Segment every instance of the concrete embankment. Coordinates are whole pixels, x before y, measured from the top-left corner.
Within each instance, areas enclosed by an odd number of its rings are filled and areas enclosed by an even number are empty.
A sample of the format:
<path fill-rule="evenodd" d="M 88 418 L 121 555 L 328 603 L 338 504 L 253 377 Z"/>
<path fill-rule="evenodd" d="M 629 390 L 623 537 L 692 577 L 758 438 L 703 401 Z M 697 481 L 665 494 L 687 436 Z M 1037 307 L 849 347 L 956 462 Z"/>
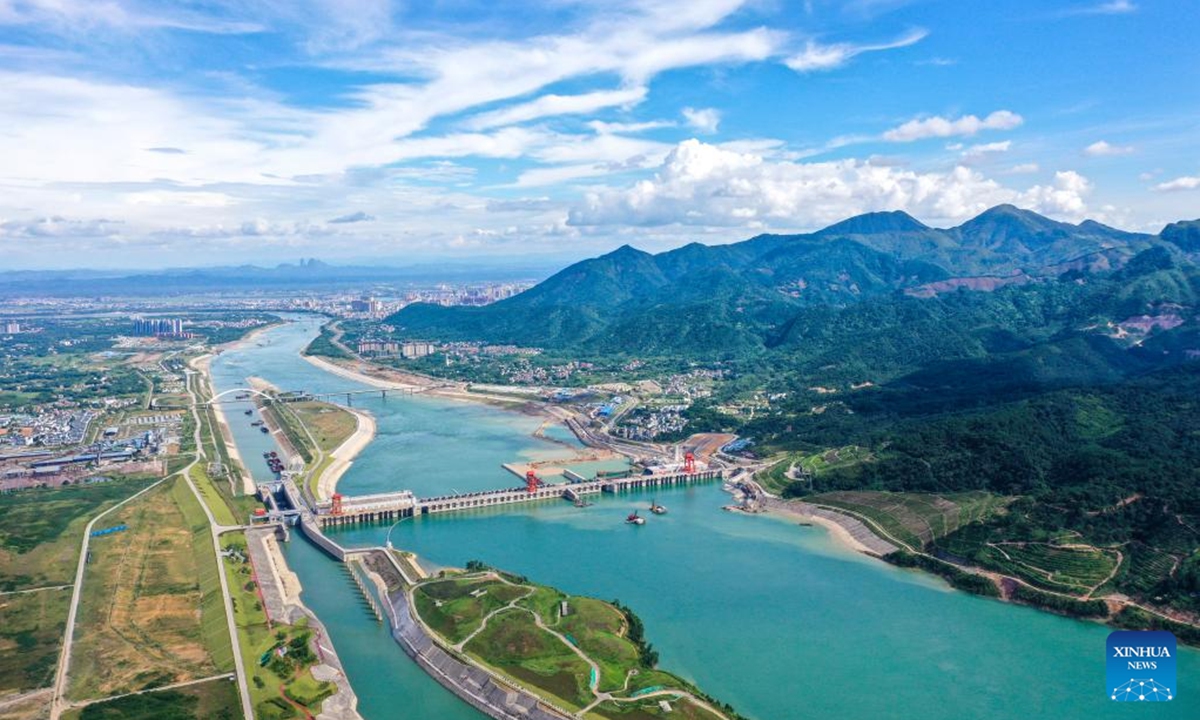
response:
<path fill-rule="evenodd" d="M 458 660 L 435 643 L 413 616 L 405 590 L 399 590 L 388 594 L 386 606 L 392 625 L 392 633 L 398 645 L 439 683 L 483 713 L 497 720 L 566 720 L 573 717 L 548 707 L 538 698 L 529 693 L 500 683 L 486 671 Z"/>
<path fill-rule="evenodd" d="M 321 549 L 339 562 L 344 562 L 347 554 L 346 550 L 339 544 L 332 540 L 320 530 L 315 523 L 310 520 L 303 519 L 298 526 L 307 539 L 311 541 Z"/>
<path fill-rule="evenodd" d="M 898 549 L 895 545 L 881 538 L 857 518 L 805 502 L 768 499 L 765 503 L 765 507 L 772 512 L 791 516 L 818 524 L 830 530 L 832 536 L 844 545 L 854 550 L 870 555 L 882 557 L 894 552 Z"/>

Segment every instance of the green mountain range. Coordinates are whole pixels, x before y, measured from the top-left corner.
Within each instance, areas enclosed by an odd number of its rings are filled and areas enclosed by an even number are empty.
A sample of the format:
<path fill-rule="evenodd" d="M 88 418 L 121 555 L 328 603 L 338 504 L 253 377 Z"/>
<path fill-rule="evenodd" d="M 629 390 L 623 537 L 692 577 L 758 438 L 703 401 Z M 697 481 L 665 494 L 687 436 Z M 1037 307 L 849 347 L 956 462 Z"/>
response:
<path fill-rule="evenodd" d="M 874 366 L 875 373 L 918 367 L 936 359 L 951 360 L 1022 349 L 1075 336 L 1107 338 L 1114 352 L 1140 342 L 1135 363 L 1147 354 L 1144 337 L 1167 330 L 1179 336 L 1195 334 L 1194 308 L 1199 289 L 1194 253 L 1200 252 L 1200 221 L 1170 225 L 1158 236 L 1125 232 L 1091 221 L 1068 225 L 1008 205 L 996 207 L 955 228 L 931 229 L 903 212 L 870 213 L 806 235 L 763 235 L 735 244 L 707 246 L 696 243 L 655 255 L 626 246 L 603 256 L 574 264 L 514 298 L 479 308 L 411 305 L 388 320 L 406 335 L 444 340 L 478 340 L 581 352 L 732 358 L 779 349 L 801 358 Z M 1186 339 L 1177 343 L 1174 361 L 1191 349 Z"/>
<path fill-rule="evenodd" d="M 902 212 L 866 214 L 805 235 L 763 235 L 731 245 L 692 245 L 655 255 L 627 247 L 571 266 L 517 297 L 476 309 L 410 305 L 388 320 L 405 337 L 509 343 L 543 348 L 552 359 L 655 359 L 659 368 L 698 364 L 725 370 L 713 398 L 691 405 L 681 437 L 697 431 L 729 431 L 754 440 L 754 451 L 785 463 L 856 447 L 852 462 L 840 462 L 783 488 L 785 496 L 862 490 L 928 493 L 982 492 L 1006 498 L 1006 511 L 961 528 L 921 548 L 928 554 L 1005 573 L 1015 572 L 1002 546 L 1061 555 L 1064 542 L 1120 561 L 1101 587 L 1075 601 L 1036 593 L 1027 601 L 1075 614 L 1105 614 L 1103 603 L 1090 599 L 1112 591 L 1200 619 L 1200 221 L 1173 223 L 1156 236 L 1126 232 L 1090 221 L 1070 225 L 1010 206 L 999 206 L 953 229 L 930 228 Z M 1126 611 L 1112 621 L 1135 627 L 1162 626 L 1154 617 Z M 1033 576 L 1032 585 L 1054 591 L 1057 578 Z M 737 410 L 765 396 L 773 400 L 751 414 Z M 1189 642 L 1200 642 L 1200 631 L 1189 629 Z"/>

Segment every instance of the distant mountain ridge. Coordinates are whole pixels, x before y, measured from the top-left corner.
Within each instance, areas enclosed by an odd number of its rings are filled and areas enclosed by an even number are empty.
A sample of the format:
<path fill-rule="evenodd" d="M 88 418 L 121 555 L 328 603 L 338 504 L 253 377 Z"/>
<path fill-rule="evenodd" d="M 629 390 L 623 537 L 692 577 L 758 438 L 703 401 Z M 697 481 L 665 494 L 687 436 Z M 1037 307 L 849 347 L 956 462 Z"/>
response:
<path fill-rule="evenodd" d="M 332 265 L 313 258 L 293 263 L 283 263 L 270 267 L 251 265 L 223 266 L 200 268 L 171 268 L 160 270 L 28 270 L 0 272 L 0 296 L 58 296 L 107 295 L 164 296 L 197 292 L 218 292 L 251 288 L 268 290 L 362 288 L 365 283 L 424 283 L 528 280 L 549 274 L 545 269 L 496 266 L 439 264 L 397 266 L 381 265 Z"/>
<path fill-rule="evenodd" d="M 1122 231 L 1090 220 L 1075 224 L 1061 222 L 1009 205 L 1000 205 L 952 229 L 931 228 L 904 212 L 876 212 L 850 218 L 813 233 L 797 235 L 760 235 L 738 243 L 708 246 L 695 243 L 654 255 L 626 245 L 608 254 L 569 266 L 528 291 L 507 300 L 481 308 L 450 308 L 417 304 L 404 309 L 389 319 L 407 335 L 604 351 L 652 352 L 658 350 L 704 351 L 723 344 L 741 348 L 770 346 L 803 308 L 845 308 L 864 301 L 903 293 L 926 298 L 962 289 L 990 291 L 1009 286 L 1050 281 L 1066 273 L 1110 273 L 1129 264 L 1134 257 L 1154 249 L 1194 269 L 1186 254 L 1200 249 L 1200 221 L 1170 225 L 1160 236 Z"/>

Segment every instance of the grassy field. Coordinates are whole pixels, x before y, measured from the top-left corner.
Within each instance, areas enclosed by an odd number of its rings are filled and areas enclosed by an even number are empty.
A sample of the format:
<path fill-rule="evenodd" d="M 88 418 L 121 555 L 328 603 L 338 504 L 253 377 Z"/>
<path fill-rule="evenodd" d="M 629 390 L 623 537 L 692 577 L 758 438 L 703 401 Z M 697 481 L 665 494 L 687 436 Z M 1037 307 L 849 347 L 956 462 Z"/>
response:
<path fill-rule="evenodd" d="M 853 445 L 837 448 L 831 448 L 811 454 L 797 453 L 789 453 L 784 456 L 766 472 L 759 475 L 757 479 L 770 492 L 779 493 L 794 480 L 786 475 L 793 467 L 797 470 L 803 470 L 816 475 L 829 469 L 854 465 L 871 459 L 871 453 L 865 448 Z"/>
<path fill-rule="evenodd" d="M 59 650 L 65 626 L 71 592 L 69 588 L 62 590 L 49 590 L 25 594 L 0 596 L 0 697 L 45 687 L 52 684 Z"/>
<path fill-rule="evenodd" d="M 357 429 L 358 421 L 354 414 L 336 404 L 317 401 L 272 404 L 270 411 L 283 430 L 289 441 L 307 464 L 307 489 L 314 497 L 317 493 L 317 485 L 322 474 L 335 460 L 329 455 L 344 443 Z M 317 462 L 318 449 L 325 454 L 324 460 Z M 313 439 L 318 447 L 313 447 Z"/>
<path fill-rule="evenodd" d="M 48 720 L 50 716 L 50 708 L 51 696 L 48 692 L 27 698 L 23 701 L 7 704 L 0 708 L 0 720 Z"/>
<path fill-rule="evenodd" d="M 59 586 L 73 583 L 83 531 L 91 517 L 146 487 L 151 481 L 123 480 L 100 484 L 32 490 L 0 496 L 0 592 Z M 69 588 L 0 596 L 0 696 L 44 687 L 52 681 L 53 667 L 60 649 L 71 592 Z"/>
<path fill-rule="evenodd" d="M 321 703 L 337 689 L 332 683 L 315 681 L 310 669 L 318 660 L 311 650 L 312 632 L 305 624 L 289 625 L 270 622 L 260 602 L 250 564 L 237 557 L 223 559 L 223 566 L 231 590 L 244 665 L 249 676 L 251 700 L 259 720 L 269 720 L 300 717 L 299 711 L 284 696 L 303 705 L 314 715 L 318 714 Z M 228 533 L 221 536 L 223 547 L 244 556 L 246 541 L 244 533 Z M 279 659 L 272 651 L 280 647 L 288 647 L 287 655 Z"/>
<path fill-rule="evenodd" d="M 601 601 L 584 597 L 574 597 L 567 600 L 570 614 L 559 622 L 555 628 L 565 635 L 599 665 L 601 670 L 599 690 L 609 692 L 619 691 L 625 686 L 626 675 L 631 668 L 638 668 L 639 655 L 636 647 L 625 638 L 626 626 L 624 616 L 613 606 Z"/>
<path fill-rule="evenodd" d="M 581 709 L 593 699 L 587 688 L 591 668 L 559 639 L 534 625 L 531 614 L 523 610 L 512 609 L 502 611 L 491 618 L 485 629 L 465 646 L 465 650 L 482 662 L 492 666 L 513 677 L 521 683 L 549 694 L 560 704 L 570 709 Z"/>
<path fill-rule="evenodd" d="M 985 519 L 1003 510 L 1009 499 L 984 492 L 972 492 L 934 495 L 930 494 L 863 491 L 840 491 L 807 496 L 804 501 L 849 511 L 867 518 L 888 535 L 915 550 L 920 550 L 930 543 L 974 522 Z"/>
<path fill-rule="evenodd" d="M 607 718 L 613 720 L 648 720 L 660 718 L 670 718 L 674 720 L 719 720 L 719 716 L 685 698 L 677 699 L 668 696 L 650 698 L 642 701 L 621 703 L 613 701 L 602 703 L 590 712 L 587 717 Z M 659 700 L 668 700 L 670 711 L 664 711 L 659 705 Z"/>
<path fill-rule="evenodd" d="M 63 720 L 186 720 L 197 718 L 208 720 L 240 720 L 241 714 L 236 683 L 227 679 L 218 679 L 212 681 L 178 689 L 158 691 L 93 704 L 63 714 Z"/>
<path fill-rule="evenodd" d="M 91 560 L 86 571 L 73 652 L 69 696 L 75 699 L 103 697 L 204 677 L 228 670 L 233 665 L 228 636 L 222 632 L 224 620 L 208 526 L 200 508 L 184 483 L 176 479 L 153 490 L 107 517 L 104 526 L 128 525 L 127 531 L 93 539 L 90 548 Z"/>
<path fill-rule="evenodd" d="M 202 464 L 197 464 L 190 469 L 189 475 L 207 506 L 213 514 L 218 524 L 230 526 L 239 524 L 226 500 L 226 496 L 208 476 Z"/>
<path fill-rule="evenodd" d="M 511 586 L 494 579 L 450 579 L 423 584 L 413 593 L 418 611 L 433 629 L 453 643 L 459 643 L 480 626 L 483 618 L 489 613 L 528 593 L 527 589 Z"/>
<path fill-rule="evenodd" d="M 91 517 L 151 484 L 148 480 L 119 480 L 114 482 L 30 490 L 0 495 L 0 575 L 0 591 L 6 591 L 63 584 L 73 582 L 83 530 Z"/>
<path fill-rule="evenodd" d="M 574 596 L 512 576 L 484 571 L 419 583 L 413 591 L 416 614 L 450 647 L 466 639 L 463 653 L 563 708 L 577 711 L 597 700 L 592 688 L 628 702 L 607 702 L 588 713 L 588 717 L 660 717 L 663 712 L 655 699 L 638 700 L 633 696 L 640 691 L 673 690 L 677 696 L 664 696 L 673 706 L 673 717 L 714 719 L 714 714 L 685 699 L 675 703 L 675 697 L 690 694 L 702 698 L 697 689 L 681 678 L 653 667 L 657 655 L 641 643 L 642 624 L 632 613 L 616 604 L 579 596 Z M 593 678 L 593 668 L 579 653 L 596 665 L 599 673 Z"/>
<path fill-rule="evenodd" d="M 357 427 L 357 418 L 350 412 L 334 404 L 314 401 L 289 403 L 287 407 L 301 420 L 311 433 L 321 450 L 327 453 L 332 452 L 354 433 Z"/>

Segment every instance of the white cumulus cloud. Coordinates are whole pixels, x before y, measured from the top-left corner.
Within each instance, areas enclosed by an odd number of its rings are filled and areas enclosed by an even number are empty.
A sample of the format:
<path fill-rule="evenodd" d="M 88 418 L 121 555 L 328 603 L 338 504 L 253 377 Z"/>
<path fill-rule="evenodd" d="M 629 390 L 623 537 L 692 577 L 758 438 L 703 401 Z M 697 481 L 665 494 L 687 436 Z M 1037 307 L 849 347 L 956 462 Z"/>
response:
<path fill-rule="evenodd" d="M 893 142 L 910 142 L 930 138 L 941 138 L 957 136 L 971 136 L 985 130 L 1009 130 L 1020 126 L 1024 121 L 1020 115 L 1008 110 L 998 110 L 981 119 L 975 115 L 966 115 L 953 119 L 937 116 L 911 120 L 884 133 L 883 139 Z"/>
<path fill-rule="evenodd" d="M 1121 146 L 1113 145 L 1104 140 L 1100 140 L 1089 145 L 1084 150 L 1084 154 L 1094 157 L 1125 155 L 1134 152 L 1134 148 L 1130 146 Z"/>
<path fill-rule="evenodd" d="M 973 169 L 962 165 L 943 172 L 927 172 L 855 159 L 820 162 L 771 161 L 755 153 L 741 153 L 690 139 L 674 147 L 653 177 L 624 188 L 609 188 L 588 193 L 568 214 L 571 226 L 655 226 L 674 225 L 734 227 L 816 228 L 862 212 L 902 209 L 931 222 L 959 222 L 999 203 L 1016 203 L 1065 219 L 1077 219 L 1086 209 L 1085 199 L 1092 187 L 1086 178 L 1072 171 L 1057 173 L 1053 184 L 1022 191 L 1011 189 Z"/>
<path fill-rule="evenodd" d="M 1192 190 L 1200 189 L 1200 176 L 1182 176 L 1159 184 L 1154 187 L 1155 191 L 1164 192 L 1170 192 Z"/>
<path fill-rule="evenodd" d="M 717 132 L 721 117 L 720 112 L 713 108 L 695 109 L 690 107 L 686 107 L 681 111 L 689 127 L 699 132 L 709 134 Z"/>
<path fill-rule="evenodd" d="M 1074 171 L 1056 171 L 1053 185 L 1036 186 L 1019 195 L 1018 204 L 1022 205 L 1043 214 L 1074 221 L 1083 220 L 1087 211 L 1086 196 L 1092 192 L 1092 184 L 1087 178 Z"/>
<path fill-rule="evenodd" d="M 962 155 L 964 158 L 973 159 L 987 155 L 1008 152 L 1011 148 L 1011 141 L 1005 141 L 972 145 L 963 150 Z"/>

